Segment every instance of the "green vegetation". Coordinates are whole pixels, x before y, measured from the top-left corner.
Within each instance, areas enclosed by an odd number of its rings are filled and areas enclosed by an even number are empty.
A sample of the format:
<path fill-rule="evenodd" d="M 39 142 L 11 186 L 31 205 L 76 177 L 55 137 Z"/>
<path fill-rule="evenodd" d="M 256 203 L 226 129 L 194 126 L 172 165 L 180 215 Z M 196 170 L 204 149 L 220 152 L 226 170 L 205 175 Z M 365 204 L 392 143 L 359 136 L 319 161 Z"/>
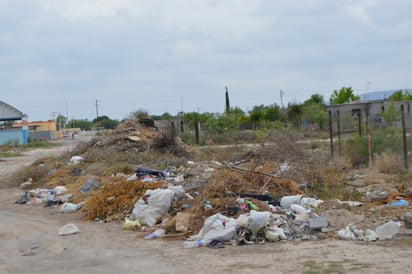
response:
<path fill-rule="evenodd" d="M 393 101 L 403 101 L 412 100 L 412 93 L 411 95 L 409 91 L 406 90 L 405 92 L 403 89 L 397 91 L 390 96 L 390 99 Z"/>
<path fill-rule="evenodd" d="M 0 151 L 0 158 L 7 158 L 21 156 L 21 153 L 13 151 L 2 151 L 4 150 Z"/>
<path fill-rule="evenodd" d="M 386 111 L 381 111 L 380 115 L 383 119 L 386 122 L 390 125 L 393 125 L 393 123 L 400 120 L 401 119 L 401 115 L 400 111 L 396 110 L 395 106 L 396 105 L 392 102 Z"/>
<path fill-rule="evenodd" d="M 333 92 L 329 100 L 330 103 L 333 104 L 341 104 L 350 102 L 354 101 L 359 100 L 360 97 L 359 96 L 354 94 L 354 92 L 351 87 L 342 87 L 339 91 L 335 90 Z"/>

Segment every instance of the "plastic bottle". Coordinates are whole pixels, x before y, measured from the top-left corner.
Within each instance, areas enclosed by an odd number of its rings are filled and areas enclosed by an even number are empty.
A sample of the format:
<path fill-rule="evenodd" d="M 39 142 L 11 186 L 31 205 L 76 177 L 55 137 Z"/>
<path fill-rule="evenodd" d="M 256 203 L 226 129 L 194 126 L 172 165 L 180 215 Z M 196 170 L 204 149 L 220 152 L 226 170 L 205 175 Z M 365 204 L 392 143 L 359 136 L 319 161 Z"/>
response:
<path fill-rule="evenodd" d="M 208 245 L 211 241 L 212 240 L 204 239 L 202 240 L 190 241 L 186 241 L 183 243 L 183 247 L 186 248 L 203 247 Z"/>
<path fill-rule="evenodd" d="M 375 230 L 379 240 L 391 239 L 394 235 L 398 233 L 400 227 L 400 223 L 398 222 L 397 222 L 390 221 L 380 226 Z"/>
<path fill-rule="evenodd" d="M 165 235 L 165 230 L 163 229 L 159 229 L 155 231 L 154 232 L 149 234 L 144 237 L 145 240 L 150 240 L 155 239 L 159 237 L 161 237 Z"/>

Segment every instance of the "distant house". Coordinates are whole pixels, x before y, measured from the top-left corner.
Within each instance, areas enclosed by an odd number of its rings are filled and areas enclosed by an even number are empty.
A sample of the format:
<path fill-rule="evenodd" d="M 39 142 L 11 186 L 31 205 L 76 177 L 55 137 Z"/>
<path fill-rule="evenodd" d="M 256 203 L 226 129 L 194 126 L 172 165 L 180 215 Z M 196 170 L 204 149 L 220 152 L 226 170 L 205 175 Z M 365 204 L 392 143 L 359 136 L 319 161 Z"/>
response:
<path fill-rule="evenodd" d="M 369 125 L 387 125 L 387 121 L 383 120 L 382 113 L 386 112 L 393 103 L 396 110 L 401 114 L 401 107 L 403 107 L 405 119 L 405 127 L 408 129 L 412 128 L 412 101 L 391 101 L 387 99 L 383 99 L 385 100 L 359 101 L 350 103 L 331 105 L 327 106 L 327 110 L 331 117 L 334 124 L 339 117 L 341 129 L 342 132 L 354 130 L 358 130 L 361 132 L 363 125 L 366 121 L 367 116 Z M 392 123 L 393 126 L 400 128 L 402 127 L 402 122 L 400 120 Z"/>
<path fill-rule="evenodd" d="M 0 101 L 0 121 L 1 125 L 0 130 L 0 145 L 3 145 L 9 142 L 21 144 L 28 144 L 29 132 L 27 124 L 27 115 L 8 104 L 4 102 Z M 7 122 L 12 122 L 15 121 L 21 121 L 21 127 L 17 128 L 9 127 Z"/>
<path fill-rule="evenodd" d="M 61 133 L 56 130 L 56 124 L 55 120 L 49 120 L 47 121 L 40 121 L 26 122 L 27 127 L 28 125 L 30 139 L 33 140 L 55 140 L 61 137 Z M 22 127 L 22 123 L 16 123 L 12 126 L 16 128 Z"/>

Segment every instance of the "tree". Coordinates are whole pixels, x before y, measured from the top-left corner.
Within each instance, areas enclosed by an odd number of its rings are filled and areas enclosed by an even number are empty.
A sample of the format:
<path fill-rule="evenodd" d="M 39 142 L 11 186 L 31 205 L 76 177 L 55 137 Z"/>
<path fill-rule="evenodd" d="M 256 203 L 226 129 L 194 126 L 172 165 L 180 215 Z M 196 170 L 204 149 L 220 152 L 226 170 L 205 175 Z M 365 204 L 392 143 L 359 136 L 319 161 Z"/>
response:
<path fill-rule="evenodd" d="M 289 103 L 288 106 L 287 111 L 287 115 L 289 122 L 291 122 L 295 127 L 299 127 L 301 126 L 303 109 L 303 105 L 294 103 L 293 104 Z"/>
<path fill-rule="evenodd" d="M 197 112 L 190 112 L 188 113 L 184 113 L 182 116 L 182 118 L 186 126 L 192 128 L 194 127 L 196 121 L 200 123 L 205 123 L 208 121 L 215 119 L 213 114 L 207 113 L 203 113 L 201 114 Z"/>
<path fill-rule="evenodd" d="M 264 114 L 264 105 L 260 105 L 258 106 L 254 106 L 252 110 L 252 111 L 249 112 L 250 116 L 250 119 L 253 125 L 253 128 L 254 130 L 257 129 L 259 122 L 263 120 Z"/>
<path fill-rule="evenodd" d="M 264 109 L 264 119 L 268 121 L 274 121 L 279 120 L 280 116 L 280 106 L 276 104 L 271 104 L 273 105 L 267 106 Z"/>
<path fill-rule="evenodd" d="M 103 115 L 105 116 L 99 116 L 99 117 L 94 119 L 93 121 L 93 125 L 96 127 L 102 127 L 105 129 L 113 129 L 117 127 L 119 123 L 119 121 L 117 120 L 113 120 L 109 118 L 110 117 Z"/>
<path fill-rule="evenodd" d="M 73 120 L 68 121 L 67 126 L 69 128 L 79 128 L 82 130 L 89 130 L 92 128 L 93 124 L 92 122 L 86 119 L 79 119 L 81 120 L 75 119 L 71 119 Z"/>
<path fill-rule="evenodd" d="M 226 89 L 225 96 L 225 113 L 229 113 L 230 109 L 229 95 L 227 87 L 224 88 Z"/>
<path fill-rule="evenodd" d="M 392 102 L 388 108 L 387 111 L 383 112 L 384 111 L 380 112 L 380 116 L 384 119 L 383 120 L 391 125 L 395 122 L 400 120 L 401 118 L 401 113 L 397 110 L 396 109 L 395 104 Z"/>
<path fill-rule="evenodd" d="M 110 119 L 108 116 L 104 115 L 102 116 L 100 116 L 96 118 L 91 122 L 95 123 L 98 123 L 104 120 Z"/>
<path fill-rule="evenodd" d="M 306 100 L 304 103 L 304 105 L 313 104 L 325 105 L 324 100 L 324 99 L 323 95 L 319 94 L 312 94 L 310 98 L 311 99 Z"/>
<path fill-rule="evenodd" d="M 326 111 L 325 106 L 318 104 L 307 104 L 309 105 L 304 105 L 302 108 L 302 115 L 309 123 L 316 124 L 318 125 L 320 129 L 324 129 L 326 124 L 327 118 L 328 120 Z"/>
<path fill-rule="evenodd" d="M 359 100 L 360 96 L 358 95 L 354 95 L 353 92 L 354 92 L 351 87 L 342 87 L 339 91 L 335 90 L 333 92 L 329 100 L 330 104 L 341 104 L 350 102 L 354 101 Z"/>
<path fill-rule="evenodd" d="M 100 127 L 103 127 L 105 129 L 114 129 L 119 125 L 119 121 L 118 120 L 114 120 L 109 118 L 110 119 L 106 119 L 102 120 L 98 123 Z"/>
<path fill-rule="evenodd" d="M 407 90 L 405 90 L 405 91 L 401 89 L 393 93 L 390 97 L 391 100 L 394 101 L 407 101 L 412 100 L 412 96 L 410 92 Z"/>
<path fill-rule="evenodd" d="M 170 120 L 176 118 L 170 114 L 171 113 L 166 112 L 164 113 L 163 114 L 159 116 L 160 115 L 151 115 L 151 119 L 156 120 Z"/>
<path fill-rule="evenodd" d="M 65 128 L 67 120 L 63 115 L 58 115 L 56 118 L 56 126 L 57 130 L 61 130 L 61 129 Z"/>

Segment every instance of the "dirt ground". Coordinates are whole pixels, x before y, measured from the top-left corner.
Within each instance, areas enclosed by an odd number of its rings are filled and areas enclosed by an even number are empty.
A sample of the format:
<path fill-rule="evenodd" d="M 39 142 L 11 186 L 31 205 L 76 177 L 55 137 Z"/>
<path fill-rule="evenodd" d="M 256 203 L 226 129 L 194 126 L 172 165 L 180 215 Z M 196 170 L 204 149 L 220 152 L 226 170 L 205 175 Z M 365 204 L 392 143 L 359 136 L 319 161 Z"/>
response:
<path fill-rule="evenodd" d="M 203 248 L 185 249 L 182 241 L 166 239 L 144 240 L 142 232 L 121 230 L 122 223 L 102 223 L 83 220 L 79 214 L 60 214 L 57 209 L 51 209 L 40 206 L 18 205 L 14 203 L 23 193 L 21 189 L 0 186 L 0 273 L 77 273 L 242 273 L 411 273 L 412 241 L 412 230 L 402 230 L 402 237 L 392 240 L 368 243 L 330 239 L 321 241 L 297 241 L 268 243 L 260 245 L 226 246 L 220 249 Z M 0 160 L 0 171 L 3 176 L 33 162 L 40 157 L 62 152 L 73 147 L 68 141 L 64 146 L 26 151 L 25 156 Z M 82 232 L 68 236 L 57 236 L 58 228 L 69 223 L 75 223 Z"/>

